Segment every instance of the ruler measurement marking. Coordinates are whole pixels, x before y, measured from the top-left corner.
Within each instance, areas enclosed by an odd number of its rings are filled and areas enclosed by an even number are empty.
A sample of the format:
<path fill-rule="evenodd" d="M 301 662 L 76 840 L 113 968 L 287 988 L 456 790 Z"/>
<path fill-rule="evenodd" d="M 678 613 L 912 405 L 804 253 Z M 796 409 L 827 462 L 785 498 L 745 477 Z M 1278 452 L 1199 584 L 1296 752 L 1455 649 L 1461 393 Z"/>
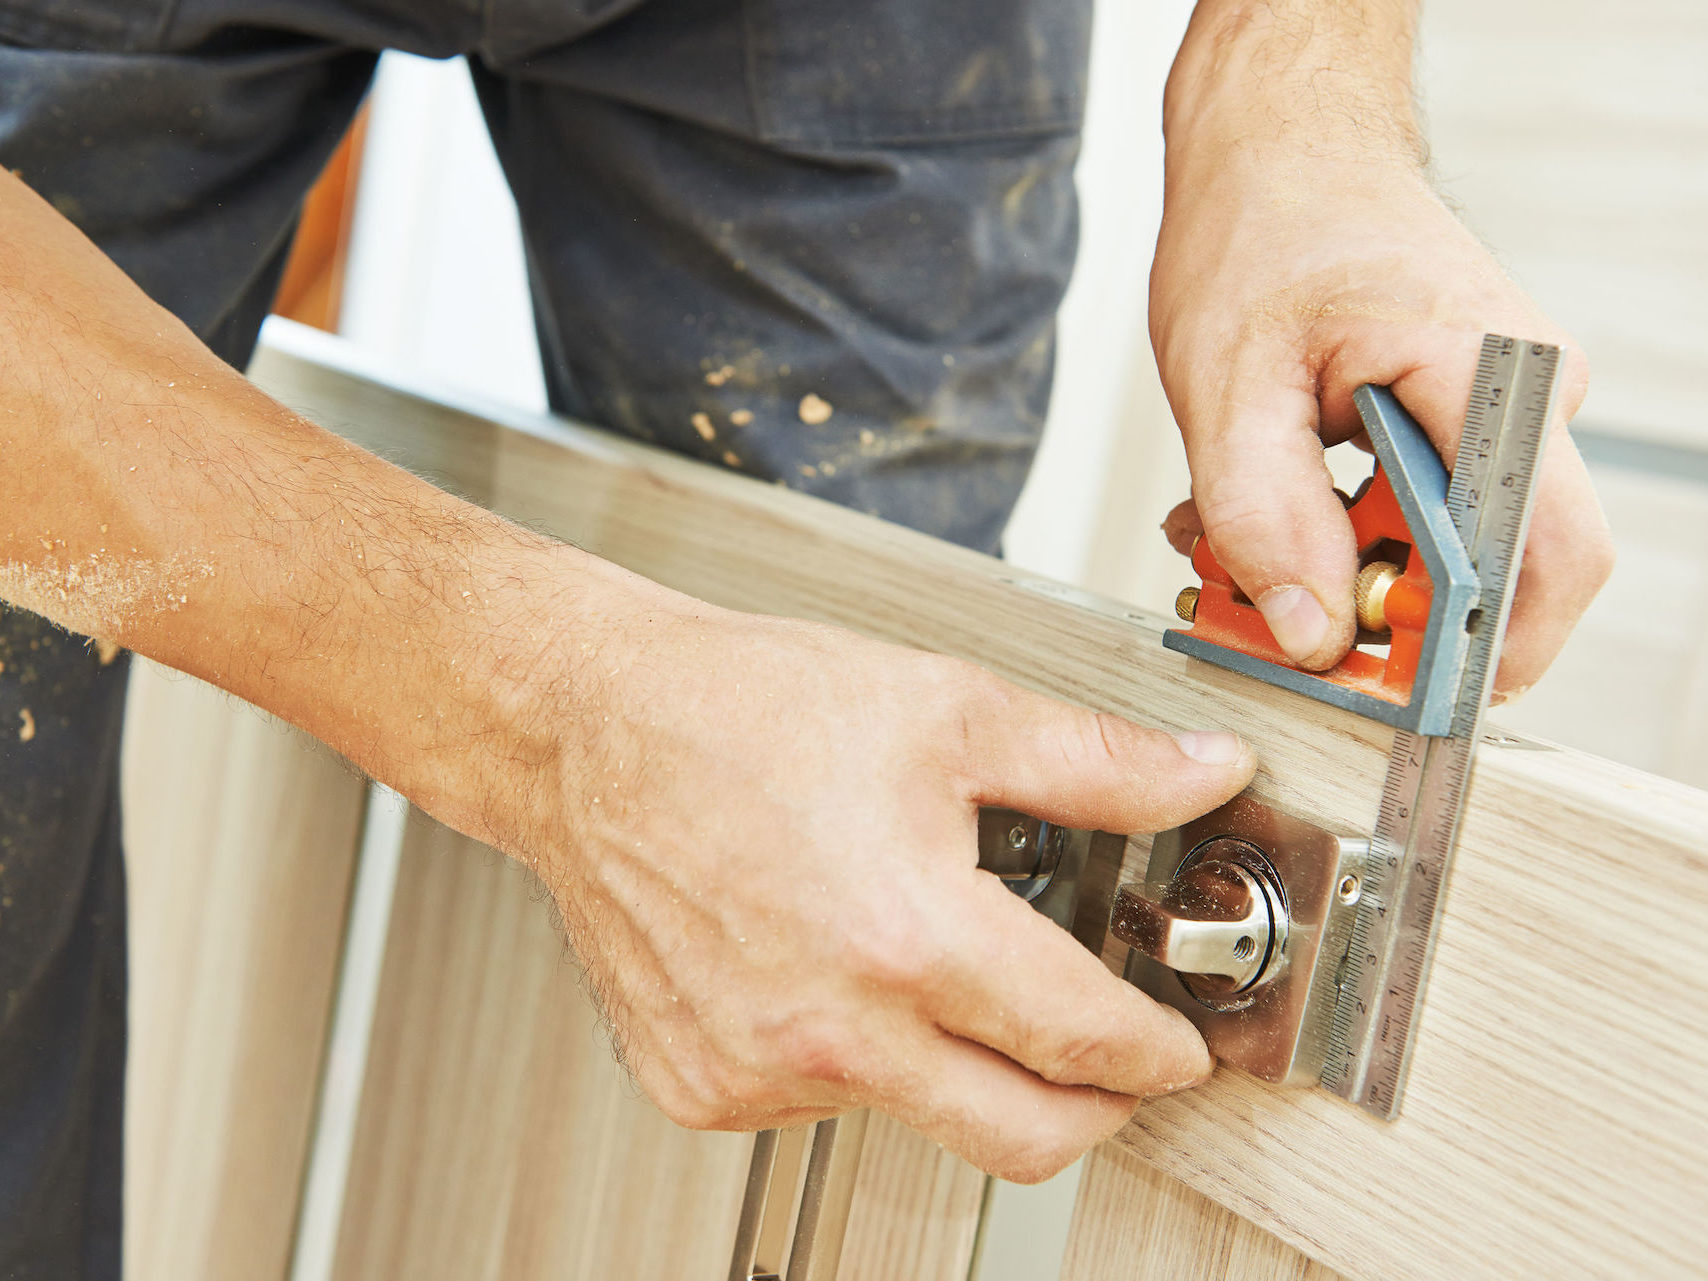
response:
<path fill-rule="evenodd" d="M 1395 734 L 1364 882 L 1343 967 L 1322 1080 L 1325 1087 L 1383 1117 L 1396 1116 L 1408 1069 L 1415 1017 L 1428 971 L 1471 768 L 1473 748 L 1509 612 L 1519 553 L 1528 525 L 1530 496 L 1558 364 L 1558 350 L 1490 335 L 1484 340 L 1447 495 L 1448 512 L 1477 569 L 1481 586 L 1456 703 L 1452 738 L 1425 738 L 1405 730 Z"/>

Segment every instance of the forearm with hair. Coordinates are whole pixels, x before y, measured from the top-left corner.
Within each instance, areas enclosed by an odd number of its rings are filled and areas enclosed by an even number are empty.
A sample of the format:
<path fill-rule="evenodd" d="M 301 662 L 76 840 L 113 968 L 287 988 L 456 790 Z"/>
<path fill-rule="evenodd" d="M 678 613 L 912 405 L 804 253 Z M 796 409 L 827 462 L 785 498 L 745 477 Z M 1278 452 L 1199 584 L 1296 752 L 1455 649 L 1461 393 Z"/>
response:
<path fill-rule="evenodd" d="M 1169 78 L 1163 102 L 1171 181 L 1180 163 L 1194 152 L 1274 148 L 1329 158 L 1396 160 L 1421 167 L 1428 158 L 1412 95 L 1412 71 L 1418 0 L 1199 0 Z"/>
<path fill-rule="evenodd" d="M 21 182 L 0 173 L 0 441 L 0 597 L 214 682 L 307 729 L 460 829 L 503 844 L 515 790 L 550 764 L 559 744 L 535 728 L 534 702 L 578 678 L 573 654 L 590 651 L 637 581 L 593 557 L 522 530 L 352 446 L 273 402 L 215 357 Z"/>

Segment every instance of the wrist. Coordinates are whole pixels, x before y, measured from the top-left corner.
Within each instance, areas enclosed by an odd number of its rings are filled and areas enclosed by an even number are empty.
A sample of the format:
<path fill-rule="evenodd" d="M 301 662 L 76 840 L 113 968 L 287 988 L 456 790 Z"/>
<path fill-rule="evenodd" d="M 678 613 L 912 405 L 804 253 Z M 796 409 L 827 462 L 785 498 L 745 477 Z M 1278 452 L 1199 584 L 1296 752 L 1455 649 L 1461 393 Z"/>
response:
<path fill-rule="evenodd" d="M 147 497 L 136 520 L 122 512 L 90 534 L 97 555 L 128 549 L 126 571 L 148 590 L 67 621 L 219 686 L 308 731 L 442 822 L 513 853 L 556 819 L 564 757 L 577 751 L 586 708 L 622 664 L 609 653 L 656 586 L 567 544 L 556 542 L 454 497 L 289 413 L 231 373 L 210 368 L 205 381 L 177 379 L 168 396 L 190 389 L 184 419 L 219 427 L 195 438 L 195 467 L 154 446 L 120 450 L 119 483 Z"/>
<path fill-rule="evenodd" d="M 1356 14 L 1316 0 L 1199 0 L 1166 84 L 1164 99 L 1165 170 L 1171 187 L 1182 178 L 1258 156 L 1266 166 L 1309 160 L 1423 169 L 1428 153 L 1412 98 L 1411 67 L 1416 5 L 1410 0 L 1371 0 Z"/>
<path fill-rule="evenodd" d="M 0 598 L 205 679 L 307 730 L 447 823 L 511 850 L 525 848 L 523 828 L 562 818 L 556 775 L 601 714 L 595 705 L 626 665 L 609 651 L 632 648 L 630 623 L 675 595 L 457 499 L 318 428 L 265 396 L 211 353 L 20 181 L 0 169 L 0 212 L 20 252 L 0 257 L 0 456 Z"/>
<path fill-rule="evenodd" d="M 665 590 L 568 544 L 557 543 L 432 490 L 448 504 L 433 535 L 416 547 L 407 585 L 375 575 L 351 582 L 327 633 L 344 637 L 330 652 L 274 653 L 268 665 L 281 679 L 251 698 L 304 727 L 436 819 L 537 868 L 574 824 L 565 812 L 565 781 L 587 774 L 603 722 L 618 714 L 616 695 L 629 668 L 626 645 L 635 623 Z"/>

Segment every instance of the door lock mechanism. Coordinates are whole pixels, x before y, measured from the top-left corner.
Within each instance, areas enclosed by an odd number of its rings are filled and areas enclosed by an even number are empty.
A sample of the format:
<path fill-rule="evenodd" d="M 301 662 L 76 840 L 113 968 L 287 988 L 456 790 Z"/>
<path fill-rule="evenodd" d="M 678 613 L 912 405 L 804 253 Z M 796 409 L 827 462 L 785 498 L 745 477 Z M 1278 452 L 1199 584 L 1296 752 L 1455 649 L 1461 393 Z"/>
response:
<path fill-rule="evenodd" d="M 1182 986 L 1204 1007 L 1224 1012 L 1248 1007 L 1283 970 L 1289 958 L 1287 947 L 1290 924 L 1285 890 L 1278 873 L 1263 850 L 1247 840 L 1223 835 L 1210 838 L 1191 850 L 1155 898 L 1146 896 L 1144 885 L 1123 885 L 1116 895 L 1109 928 L 1117 938 L 1179 975 Z"/>
<path fill-rule="evenodd" d="M 1243 795 L 1210 813 L 1152 839 L 1143 881 L 1121 884 L 1127 837 L 1062 829 L 1008 810 L 981 810 L 979 821 L 980 865 L 1107 960 L 1111 938 L 1130 948 L 1123 971 L 1129 981 L 1190 1017 L 1218 1059 L 1269 1081 L 1291 1085 L 1315 1084 L 1323 1068 L 1341 964 L 1346 955 L 1369 841 L 1343 836 Z"/>
<path fill-rule="evenodd" d="M 1125 976 L 1157 999 L 1178 1008 L 1195 1023 L 1217 1059 L 1270 1081 L 1292 1085 L 1316 1084 L 1322 1070 L 1342 962 L 1348 945 L 1369 841 L 1339 835 L 1243 795 L 1207 815 L 1153 838 L 1145 881 L 1122 886 L 1116 893 L 1110 933 L 1131 946 Z"/>

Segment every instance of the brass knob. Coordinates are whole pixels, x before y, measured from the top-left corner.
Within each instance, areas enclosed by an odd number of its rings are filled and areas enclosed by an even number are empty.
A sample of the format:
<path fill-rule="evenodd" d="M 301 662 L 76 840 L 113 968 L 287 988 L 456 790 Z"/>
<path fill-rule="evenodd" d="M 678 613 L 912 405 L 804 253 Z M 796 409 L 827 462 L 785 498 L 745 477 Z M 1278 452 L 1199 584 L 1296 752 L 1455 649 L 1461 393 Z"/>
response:
<path fill-rule="evenodd" d="M 1375 633 L 1383 633 L 1391 630 L 1386 618 L 1385 601 L 1390 588 L 1401 576 L 1402 570 L 1391 562 L 1375 561 L 1364 567 L 1358 575 L 1355 588 L 1355 602 L 1358 625 L 1363 630 Z"/>
<path fill-rule="evenodd" d="M 1175 612 L 1180 619 L 1189 623 L 1194 621 L 1197 606 L 1200 595 L 1200 588 L 1188 586 L 1184 588 L 1177 594 L 1174 604 Z"/>

